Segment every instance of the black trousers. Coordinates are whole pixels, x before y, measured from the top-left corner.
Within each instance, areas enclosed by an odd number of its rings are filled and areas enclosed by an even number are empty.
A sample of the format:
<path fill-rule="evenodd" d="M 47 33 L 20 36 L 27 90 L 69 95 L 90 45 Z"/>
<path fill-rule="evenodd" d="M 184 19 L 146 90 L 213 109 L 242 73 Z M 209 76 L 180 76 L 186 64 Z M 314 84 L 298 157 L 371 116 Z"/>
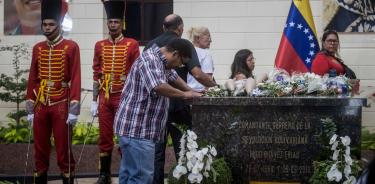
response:
<path fill-rule="evenodd" d="M 178 154 L 180 150 L 180 140 L 182 136 L 182 132 L 175 126 L 171 123 L 179 124 L 180 125 L 184 125 L 191 129 L 192 125 L 192 119 L 190 111 L 190 106 L 186 105 L 182 110 L 174 112 L 169 112 L 168 117 L 168 119 L 166 125 L 166 130 L 165 137 L 163 141 L 160 141 L 155 144 L 155 152 L 154 175 L 154 179 L 153 183 L 156 184 L 163 184 L 164 182 L 164 172 L 165 156 L 165 152 L 168 134 L 170 134 L 172 139 L 175 156 L 176 160 L 178 160 Z"/>

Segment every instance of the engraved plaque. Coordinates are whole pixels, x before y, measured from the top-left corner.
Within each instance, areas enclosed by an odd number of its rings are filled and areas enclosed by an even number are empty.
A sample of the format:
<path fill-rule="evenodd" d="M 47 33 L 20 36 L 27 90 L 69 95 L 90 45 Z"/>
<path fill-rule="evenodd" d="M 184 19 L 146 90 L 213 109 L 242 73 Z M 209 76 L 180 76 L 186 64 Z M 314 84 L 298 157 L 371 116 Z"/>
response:
<path fill-rule="evenodd" d="M 231 168 L 235 183 L 249 183 L 249 181 L 278 182 L 297 182 L 306 183 L 312 174 L 312 161 L 319 153 L 320 148 L 318 138 L 321 131 L 320 119 L 330 117 L 337 123 L 339 135 L 348 135 L 352 138 L 352 146 L 359 145 L 361 121 L 361 106 L 366 103 L 366 99 L 352 98 L 325 98 L 321 97 L 291 98 L 241 98 L 237 97 L 209 98 L 205 97 L 192 101 L 193 129 L 199 137 L 216 146 L 220 155 L 225 157 Z"/>

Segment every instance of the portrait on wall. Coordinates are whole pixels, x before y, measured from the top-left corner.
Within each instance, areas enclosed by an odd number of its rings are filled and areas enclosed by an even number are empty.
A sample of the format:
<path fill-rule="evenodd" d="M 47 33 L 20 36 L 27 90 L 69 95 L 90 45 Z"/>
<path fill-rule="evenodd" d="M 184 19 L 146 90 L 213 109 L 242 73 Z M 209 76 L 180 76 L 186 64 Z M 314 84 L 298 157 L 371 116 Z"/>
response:
<path fill-rule="evenodd" d="M 42 34 L 41 27 L 41 0 L 4 0 L 4 35 L 38 35 Z"/>
<path fill-rule="evenodd" d="M 323 0 L 323 26 L 324 30 L 335 30 L 339 32 L 375 32 L 375 0 Z"/>

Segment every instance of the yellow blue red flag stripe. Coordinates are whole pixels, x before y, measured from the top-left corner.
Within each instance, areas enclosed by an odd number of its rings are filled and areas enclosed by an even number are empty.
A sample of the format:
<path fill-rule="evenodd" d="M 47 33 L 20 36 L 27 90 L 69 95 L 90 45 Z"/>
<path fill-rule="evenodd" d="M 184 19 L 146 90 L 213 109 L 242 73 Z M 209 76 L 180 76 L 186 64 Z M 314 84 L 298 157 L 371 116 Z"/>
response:
<path fill-rule="evenodd" d="M 310 72 L 313 60 L 316 54 L 319 50 L 319 45 L 317 40 L 316 31 L 311 11 L 309 0 L 293 0 L 291 6 L 284 29 L 275 62 L 275 67 L 285 69 L 290 73 L 297 72 Z"/>

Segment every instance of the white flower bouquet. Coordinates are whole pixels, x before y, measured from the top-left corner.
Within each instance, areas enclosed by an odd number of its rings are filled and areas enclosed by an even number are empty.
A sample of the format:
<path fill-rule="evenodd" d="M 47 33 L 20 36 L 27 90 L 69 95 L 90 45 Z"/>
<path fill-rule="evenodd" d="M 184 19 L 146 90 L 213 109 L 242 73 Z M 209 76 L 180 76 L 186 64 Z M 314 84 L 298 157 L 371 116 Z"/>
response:
<path fill-rule="evenodd" d="M 356 177 L 361 169 L 357 161 L 353 160 L 350 155 L 350 141 L 351 143 L 350 137 L 346 136 L 338 138 L 338 135 L 334 134 L 331 138 L 329 143 L 331 146 L 331 150 L 333 153 L 330 159 L 322 161 L 314 161 L 314 173 L 309 182 L 313 184 L 337 183 L 344 184 L 356 184 Z"/>
<path fill-rule="evenodd" d="M 328 75 L 321 76 L 313 73 L 294 73 L 291 75 L 286 71 L 282 69 L 275 68 L 269 72 L 267 76 L 269 80 L 256 84 L 255 89 L 250 89 L 249 95 L 255 97 L 275 97 L 292 96 L 315 95 L 326 96 L 345 95 L 349 95 L 352 90 L 353 86 L 358 85 L 349 79 L 344 76 L 329 77 Z M 240 80 L 234 82 L 232 87 L 232 91 L 223 87 L 214 87 L 208 88 L 204 95 L 208 97 L 242 96 L 247 96 L 248 94 L 245 90 L 246 80 Z"/>
<path fill-rule="evenodd" d="M 187 130 L 183 135 L 180 141 L 181 144 L 180 147 L 179 157 L 177 165 L 173 170 L 172 175 L 174 177 L 169 177 L 169 183 L 214 183 L 218 182 L 223 183 L 221 177 L 229 174 L 229 176 L 225 176 L 228 184 L 231 182 L 231 173 L 224 160 L 225 159 L 215 159 L 217 152 L 214 146 L 209 145 L 200 149 L 197 140 L 197 136 L 192 130 Z M 221 165 L 220 168 L 216 166 Z M 221 162 L 216 162 L 219 160 Z M 220 170 L 219 172 L 216 170 Z"/>
<path fill-rule="evenodd" d="M 321 76 L 317 75 L 313 73 L 294 73 L 290 76 L 285 70 L 279 69 L 273 69 L 268 75 L 268 80 L 263 83 L 258 83 L 257 88 L 252 91 L 251 96 L 256 96 L 254 97 L 263 96 L 276 97 L 298 95 L 309 95 L 313 94 L 318 95 L 347 95 L 351 91 L 352 87 L 349 79 L 344 76 L 339 76 L 331 78 L 327 76 L 329 75 Z"/>
<path fill-rule="evenodd" d="M 211 97 L 221 97 L 228 96 L 228 92 L 220 87 L 219 86 L 216 86 L 208 88 L 204 94 L 204 96 Z"/>

